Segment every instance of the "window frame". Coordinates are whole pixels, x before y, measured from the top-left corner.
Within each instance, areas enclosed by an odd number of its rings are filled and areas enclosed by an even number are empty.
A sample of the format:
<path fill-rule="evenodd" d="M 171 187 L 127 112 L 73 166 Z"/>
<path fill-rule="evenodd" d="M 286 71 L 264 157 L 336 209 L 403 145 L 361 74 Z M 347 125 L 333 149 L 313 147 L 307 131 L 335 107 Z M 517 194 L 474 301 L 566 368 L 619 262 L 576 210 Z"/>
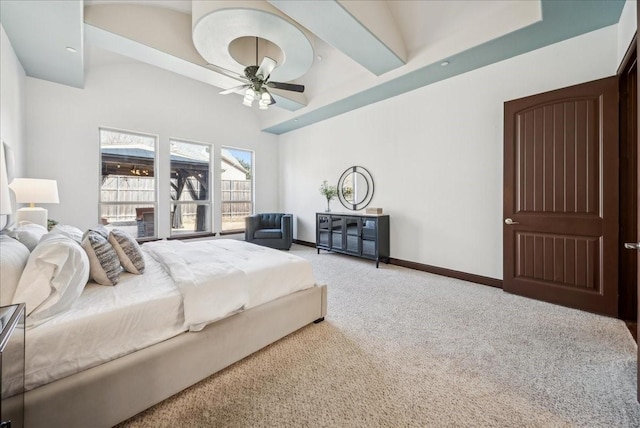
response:
<path fill-rule="evenodd" d="M 209 148 L 209 168 L 208 179 L 209 187 L 207 200 L 189 201 L 172 200 L 171 195 L 171 187 L 169 187 L 168 199 L 169 217 L 169 239 L 175 239 L 215 235 L 213 224 L 214 196 L 214 190 L 215 186 L 214 179 L 214 144 L 175 137 L 169 137 L 169 149 L 168 154 L 169 158 L 169 175 L 171 172 L 172 167 L 171 154 L 172 154 L 171 147 L 172 142 L 202 146 Z M 202 231 L 196 231 L 174 232 L 173 225 L 171 219 L 171 215 L 174 205 L 186 205 L 191 204 L 208 206 L 206 222 L 208 230 Z M 169 176 L 169 186 L 171 186 L 171 177 Z"/>
<path fill-rule="evenodd" d="M 246 229 L 244 225 L 240 228 L 224 230 L 224 218 L 223 211 L 225 202 L 233 202 L 231 201 L 225 201 L 223 195 L 224 191 L 223 186 L 222 172 L 223 150 L 240 151 L 250 153 L 251 157 L 251 169 L 250 202 L 250 209 L 248 215 L 253 215 L 255 212 L 255 150 L 230 146 L 221 145 L 220 148 L 220 173 L 219 175 L 220 207 L 218 211 L 220 216 L 220 235 L 226 235 L 244 233 Z"/>
<path fill-rule="evenodd" d="M 102 224 L 102 209 L 103 205 L 134 206 L 138 206 L 143 205 L 142 209 L 152 205 L 155 213 L 153 217 L 154 225 L 154 232 L 152 236 L 136 237 L 137 241 L 145 241 L 158 239 L 158 220 L 159 190 L 158 168 L 159 162 L 159 139 L 158 135 L 136 131 L 133 131 L 108 127 L 98 126 L 98 166 L 98 224 Z M 154 149 L 153 166 L 154 170 L 153 181 L 154 179 L 153 201 L 103 201 L 102 162 L 102 131 L 118 133 L 144 137 L 153 139 L 154 143 Z"/>

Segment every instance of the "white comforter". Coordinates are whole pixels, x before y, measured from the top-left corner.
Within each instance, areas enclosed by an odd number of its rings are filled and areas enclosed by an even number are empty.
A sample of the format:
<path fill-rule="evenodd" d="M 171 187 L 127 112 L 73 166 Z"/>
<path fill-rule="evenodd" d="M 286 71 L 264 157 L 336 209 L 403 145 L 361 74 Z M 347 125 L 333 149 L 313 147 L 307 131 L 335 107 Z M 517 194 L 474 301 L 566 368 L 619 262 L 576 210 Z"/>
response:
<path fill-rule="evenodd" d="M 293 292 L 312 287 L 314 282 L 311 266 L 306 260 L 288 253 L 236 240 L 208 240 L 185 243 L 181 241 L 158 241 L 145 244 L 143 249 L 165 267 L 183 295 L 185 328 L 194 331 L 200 330 L 209 323 L 225 317 L 236 311 L 253 307 Z"/>

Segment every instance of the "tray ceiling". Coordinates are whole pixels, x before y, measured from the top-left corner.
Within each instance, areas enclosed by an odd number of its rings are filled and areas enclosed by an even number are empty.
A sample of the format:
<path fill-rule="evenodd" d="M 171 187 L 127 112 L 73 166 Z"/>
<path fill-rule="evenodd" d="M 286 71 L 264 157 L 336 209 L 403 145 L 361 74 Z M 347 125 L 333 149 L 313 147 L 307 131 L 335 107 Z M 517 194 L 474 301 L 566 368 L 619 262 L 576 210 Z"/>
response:
<path fill-rule="evenodd" d="M 499 61 L 588 32 L 618 23 L 625 0 L 588 1 L 402 1 L 348 1 L 332 0 L 310 1 L 277 0 L 265 1 L 217 1 L 205 3 L 216 4 L 212 9 L 261 10 L 265 14 L 278 15 L 303 32 L 311 47 L 313 58 L 308 70 L 292 82 L 304 84 L 307 88 L 304 94 L 276 93 L 278 107 L 259 113 L 264 131 L 279 134 Z M 61 2 L 1 0 L 0 5 L 0 20 L 11 41 L 27 75 L 81 88 L 84 84 L 85 50 L 95 47 L 157 66 L 223 89 L 238 85 L 236 81 L 207 67 L 212 58 L 204 59 L 194 47 L 192 10 L 197 6 L 189 0 L 127 0 L 121 1 L 73 0 Z M 273 28 L 261 28 L 259 20 L 244 28 L 241 34 L 229 34 L 230 38 L 246 36 L 279 39 Z M 285 44 L 284 61 L 296 54 L 289 45 Z M 77 53 L 68 52 L 67 47 L 76 47 Z M 91 50 L 90 60 L 100 55 Z M 242 12 L 234 12 L 234 17 L 242 17 Z"/>

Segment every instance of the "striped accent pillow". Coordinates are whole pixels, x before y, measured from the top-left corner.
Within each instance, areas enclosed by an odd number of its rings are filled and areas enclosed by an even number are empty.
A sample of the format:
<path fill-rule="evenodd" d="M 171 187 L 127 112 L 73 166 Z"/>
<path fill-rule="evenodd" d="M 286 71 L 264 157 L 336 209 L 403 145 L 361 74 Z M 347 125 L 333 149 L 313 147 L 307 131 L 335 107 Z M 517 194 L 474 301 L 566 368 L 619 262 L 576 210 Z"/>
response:
<path fill-rule="evenodd" d="M 109 242 L 115 250 L 122 265 L 126 271 L 135 274 L 140 274 L 144 273 L 145 266 L 145 262 L 143 254 L 139 245 L 135 239 L 124 231 L 116 229 L 113 229 L 109 235 Z"/>
<path fill-rule="evenodd" d="M 105 238 L 107 240 L 110 232 L 104 225 L 96 225 L 96 226 L 89 228 L 83 235 L 83 239 L 86 237 L 89 232 L 95 232 L 99 234 Z"/>
<path fill-rule="evenodd" d="M 86 232 L 82 242 L 82 246 L 86 252 L 88 256 L 90 264 L 90 275 L 93 280 L 99 284 L 104 285 L 117 285 L 120 273 L 122 269 L 120 263 L 118 256 L 115 250 L 104 236 L 99 232 L 90 230 Z"/>

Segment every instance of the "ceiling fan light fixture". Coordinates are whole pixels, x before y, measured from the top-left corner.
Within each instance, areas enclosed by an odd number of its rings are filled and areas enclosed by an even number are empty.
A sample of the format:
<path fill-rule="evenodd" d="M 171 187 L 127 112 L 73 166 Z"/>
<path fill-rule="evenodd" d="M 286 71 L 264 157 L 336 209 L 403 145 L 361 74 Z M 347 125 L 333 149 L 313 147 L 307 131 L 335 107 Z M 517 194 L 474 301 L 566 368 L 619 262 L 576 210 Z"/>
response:
<path fill-rule="evenodd" d="M 255 93 L 253 89 L 249 88 L 245 91 L 245 95 L 243 101 L 243 105 L 250 107 L 251 107 L 255 98 Z"/>
<path fill-rule="evenodd" d="M 261 88 L 260 92 L 258 94 L 256 91 L 256 95 L 259 95 L 259 109 L 262 110 L 267 110 L 269 105 L 271 102 L 271 97 L 269 93 L 265 88 Z"/>
<path fill-rule="evenodd" d="M 259 101 L 258 105 L 260 110 L 267 110 L 270 102 L 270 99 L 267 93 L 267 99 L 264 98 L 264 93 L 263 96 Z"/>

